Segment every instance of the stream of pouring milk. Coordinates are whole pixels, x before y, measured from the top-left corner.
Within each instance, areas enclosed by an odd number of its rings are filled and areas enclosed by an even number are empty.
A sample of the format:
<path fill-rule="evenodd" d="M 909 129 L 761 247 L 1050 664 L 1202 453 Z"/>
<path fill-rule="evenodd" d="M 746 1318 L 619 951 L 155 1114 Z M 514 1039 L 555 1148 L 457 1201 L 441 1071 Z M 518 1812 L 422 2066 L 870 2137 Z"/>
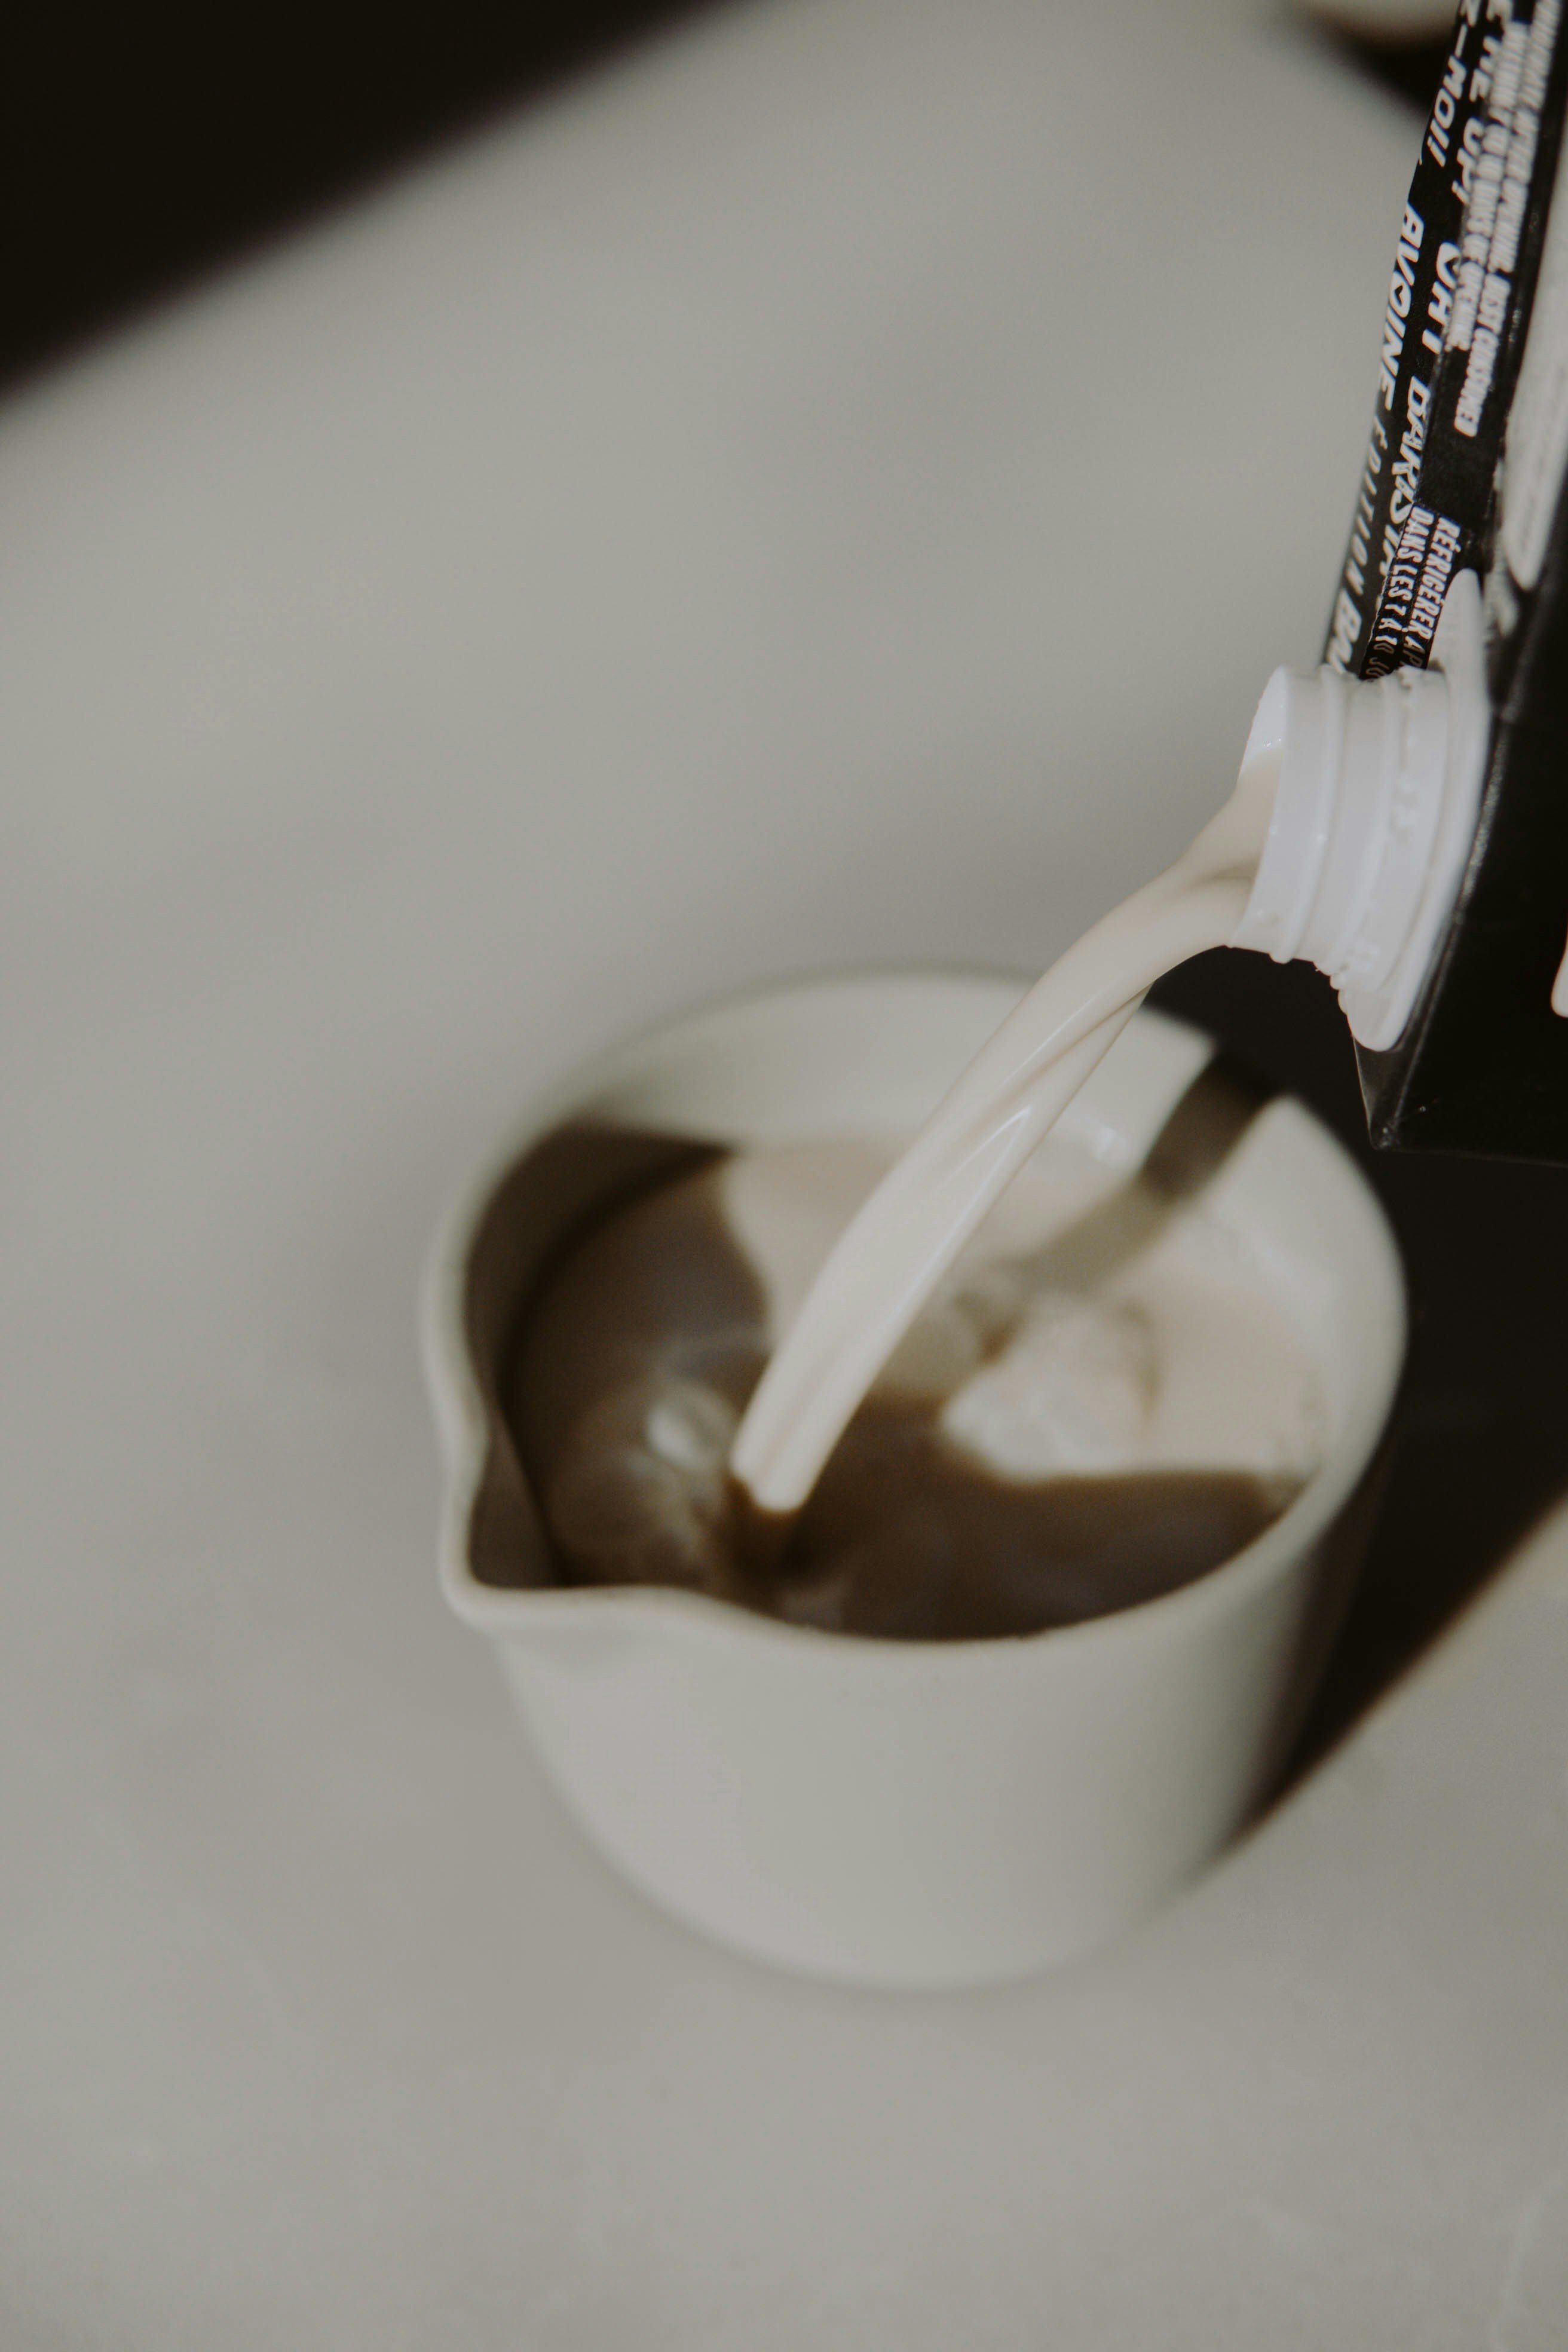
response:
<path fill-rule="evenodd" d="M 1248 747 L 1234 794 L 1175 864 L 1093 927 L 1049 969 L 979 1053 L 836 1244 L 752 1396 L 731 1452 L 731 1473 L 763 1513 L 784 1516 L 798 1511 L 876 1376 L 980 1222 L 1105 1055 L 1154 981 L 1195 953 L 1229 941 L 1242 919 L 1268 827 L 1278 777 L 1278 749 Z"/>

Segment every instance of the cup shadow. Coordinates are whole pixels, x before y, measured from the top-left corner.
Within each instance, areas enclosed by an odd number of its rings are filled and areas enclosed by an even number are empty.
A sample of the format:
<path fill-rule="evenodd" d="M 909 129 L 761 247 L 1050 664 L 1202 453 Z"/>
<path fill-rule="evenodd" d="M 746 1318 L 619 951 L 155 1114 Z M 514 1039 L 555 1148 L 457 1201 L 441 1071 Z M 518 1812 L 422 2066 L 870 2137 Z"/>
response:
<path fill-rule="evenodd" d="M 1411 1356 L 1388 1447 L 1381 1502 L 1354 1592 L 1279 1788 L 1282 1794 L 1331 1751 L 1488 1586 L 1523 1535 L 1568 1485 L 1568 1171 L 1512 1162 L 1373 1151 L 1368 1143 L 1350 1035 L 1326 980 L 1302 965 L 1278 966 L 1258 955 L 1221 949 L 1191 961 L 1152 992 L 1152 1003 L 1207 1030 L 1266 1086 L 1296 1093 L 1336 1132 L 1378 1193 L 1402 1246 L 1412 1301 Z"/>

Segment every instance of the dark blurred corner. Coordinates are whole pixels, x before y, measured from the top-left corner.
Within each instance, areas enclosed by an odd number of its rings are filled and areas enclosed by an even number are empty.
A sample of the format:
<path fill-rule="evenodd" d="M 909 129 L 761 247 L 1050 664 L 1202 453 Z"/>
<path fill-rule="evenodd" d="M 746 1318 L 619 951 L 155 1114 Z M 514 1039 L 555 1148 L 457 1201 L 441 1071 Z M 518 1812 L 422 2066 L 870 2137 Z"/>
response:
<path fill-rule="evenodd" d="M 372 182 L 389 168 L 531 94 L 542 93 L 624 51 L 654 29 L 721 0 L 441 0 L 421 11 L 368 6 L 363 0 L 282 0 L 268 8 L 226 12 L 178 0 L 86 1 L 15 0 L 5 13 L 4 303 L 0 308 L 0 383 L 15 381 L 237 254 Z"/>
<path fill-rule="evenodd" d="M 1419 8 L 1402 25 L 1396 19 L 1381 21 L 1378 8 L 1360 8 L 1350 0 L 1336 7 L 1331 0 L 1320 0 L 1309 12 L 1319 38 L 1337 52 L 1349 69 L 1371 79 L 1421 115 L 1426 112 L 1436 93 L 1448 52 L 1455 9 L 1437 0 L 1435 6 Z"/>
<path fill-rule="evenodd" d="M 600 65 L 666 25 L 727 0 L 550 0 L 547 5 L 449 0 L 416 16 L 349 0 L 284 0 L 268 10 L 225 14 L 164 0 L 117 6 L 14 0 L 6 20 L 5 300 L 0 311 L 0 381 L 14 381 L 449 135 Z M 1398 1226 L 1412 1278 L 1417 1324 L 1402 1440 L 1369 1566 L 1303 1754 L 1321 1752 L 1474 1592 L 1568 1474 L 1568 1177 L 1550 1171 L 1461 1161 L 1376 1160 L 1367 1151 L 1348 1035 L 1325 984 L 1307 970 L 1222 953 L 1192 963 L 1158 992 L 1321 1110 L 1363 1160 Z M 1288 10 L 1292 37 L 1325 44 L 1415 111 L 1428 101 L 1447 50 L 1447 36 L 1379 37 Z"/>

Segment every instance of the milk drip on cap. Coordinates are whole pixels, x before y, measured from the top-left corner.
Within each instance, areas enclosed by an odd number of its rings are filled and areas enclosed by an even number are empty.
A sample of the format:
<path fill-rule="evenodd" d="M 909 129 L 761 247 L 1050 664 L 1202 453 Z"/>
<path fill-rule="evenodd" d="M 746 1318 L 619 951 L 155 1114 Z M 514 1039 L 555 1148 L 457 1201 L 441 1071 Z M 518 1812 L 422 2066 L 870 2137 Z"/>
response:
<path fill-rule="evenodd" d="M 1375 679 L 1353 679 L 1326 664 L 1310 676 L 1280 667 L 1264 691 L 1248 740 L 1243 766 L 1272 758 L 1279 767 L 1275 800 L 1250 898 L 1231 944 L 1265 952 L 1279 962 L 1305 959 L 1331 978 L 1358 1045 L 1375 1051 L 1393 1047 L 1406 1026 L 1447 924 L 1476 831 L 1489 716 L 1484 678 L 1481 601 L 1475 575 L 1466 572 L 1449 590 L 1430 668 L 1401 667 Z"/>

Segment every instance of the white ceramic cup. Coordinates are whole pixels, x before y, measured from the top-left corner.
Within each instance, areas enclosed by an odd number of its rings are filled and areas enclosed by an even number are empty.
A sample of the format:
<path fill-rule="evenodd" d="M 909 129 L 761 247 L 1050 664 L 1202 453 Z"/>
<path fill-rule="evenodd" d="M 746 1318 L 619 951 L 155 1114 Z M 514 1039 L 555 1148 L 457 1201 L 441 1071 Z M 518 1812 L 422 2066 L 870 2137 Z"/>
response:
<path fill-rule="evenodd" d="M 1205 1196 L 1305 1336 L 1325 1376 L 1330 1426 L 1323 1463 L 1286 1512 L 1234 1559 L 1182 1590 L 1113 1615 L 1018 1638 L 905 1643 L 795 1628 L 682 1590 L 560 1587 L 496 1397 L 510 1340 L 531 1288 L 567 1234 L 675 1137 L 739 1144 L 914 1126 L 1020 994 L 1012 980 L 919 975 L 820 980 L 756 993 L 661 1027 L 541 1101 L 447 1221 L 426 1286 L 425 1352 L 447 1472 L 440 1572 L 451 1606 L 492 1643 L 549 1776 L 594 1843 L 648 1896 L 724 1944 L 798 1971 L 882 1987 L 960 1987 L 1011 1979 L 1096 1947 L 1144 1914 L 1220 1850 L 1265 1794 L 1310 1696 L 1360 1549 L 1356 1510 L 1401 1372 L 1406 1318 L 1397 1251 L 1376 1201 L 1340 1145 L 1302 1106 L 1281 1097 L 1254 1118 Z M 1113 1164 L 1133 1166 L 1210 1050 L 1185 1026 L 1142 1012 L 1067 1115 L 1068 1127 Z M 572 1141 L 584 1121 L 628 1135 L 620 1171 Z"/>

